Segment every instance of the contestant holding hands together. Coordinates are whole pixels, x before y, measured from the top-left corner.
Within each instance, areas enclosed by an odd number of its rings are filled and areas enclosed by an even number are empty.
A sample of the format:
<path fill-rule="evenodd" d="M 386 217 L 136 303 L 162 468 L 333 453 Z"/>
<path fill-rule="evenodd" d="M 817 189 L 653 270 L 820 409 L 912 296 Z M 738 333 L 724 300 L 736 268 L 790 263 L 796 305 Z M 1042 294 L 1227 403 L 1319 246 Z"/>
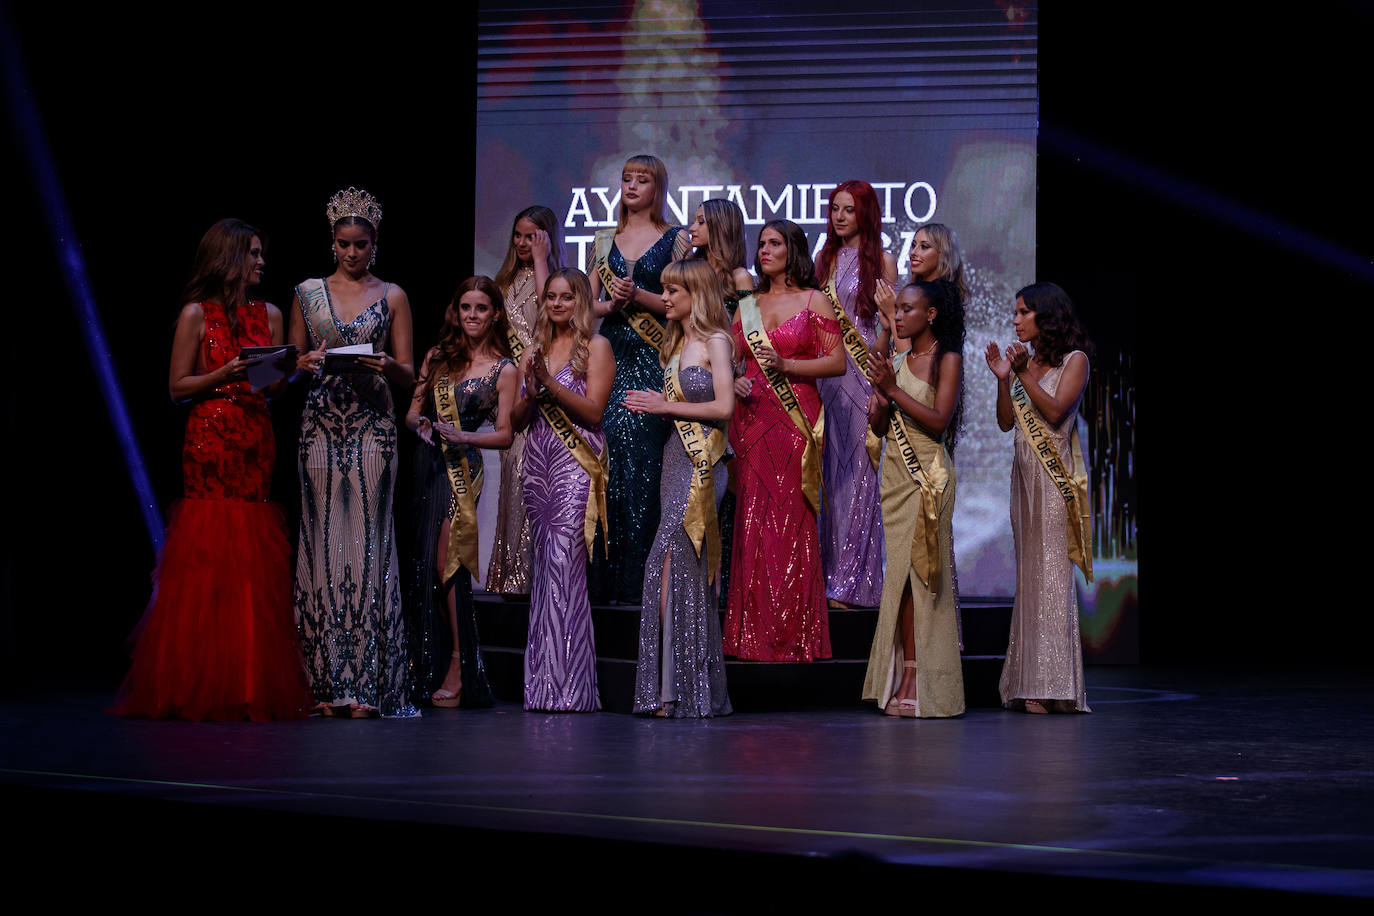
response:
<path fill-rule="evenodd" d="M 719 571 L 721 546 L 717 507 L 726 483 L 722 460 L 726 445 L 725 426 L 734 409 L 733 345 L 718 274 L 705 260 L 688 260 L 671 263 L 663 271 L 663 303 L 668 321 L 662 353 L 664 391 L 630 391 L 624 403 L 633 412 L 666 416 L 676 428 L 664 446 L 660 498 L 663 515 L 645 567 L 634 712 L 674 717 L 703 717 L 730 714 L 714 581 Z"/>
<path fill-rule="evenodd" d="M 789 220 L 773 220 L 761 229 L 756 260 L 760 293 L 742 298 L 733 329 L 736 352 L 745 354 L 743 377 L 736 380 L 737 403 L 729 435 L 735 458 L 738 503 L 724 635 L 724 654 L 752 660 L 807 661 L 831 656 L 817 517 L 820 503 L 821 441 L 815 428 L 822 409 L 815 379 L 843 374 L 846 356 L 840 346 L 840 330 L 823 293 L 819 293 L 804 231 Z"/>
<path fill-rule="evenodd" d="M 447 309 L 437 345 L 426 355 L 405 421 L 423 442 L 414 459 L 415 533 L 407 611 L 411 650 L 413 700 L 428 698 L 435 707 L 488 706 L 493 702 L 478 643 L 471 580 L 478 558 L 477 502 L 481 495 L 483 465 L 479 448 L 507 449 L 514 439 L 509 416 L 518 394 L 519 374 L 511 355 L 503 299 L 496 283 L 483 275 L 464 280 Z M 489 418 L 493 426 L 490 432 L 477 431 Z"/>
<path fill-rule="evenodd" d="M 610 514 L 606 557 L 594 559 L 593 588 L 599 599 L 634 604 L 640 599 L 644 565 L 659 517 L 658 492 L 663 446 L 670 429 L 662 417 L 632 413 L 623 406 L 625 392 L 659 387 L 663 381 L 659 356 L 663 333 L 661 271 L 669 262 L 686 257 L 690 250 L 690 234 L 682 227 L 669 225 L 664 216 L 669 181 L 665 164 L 652 155 L 636 155 L 627 160 L 621 174 L 621 192 L 617 226 L 597 231 L 589 273 L 593 299 L 599 299 L 604 289 L 610 300 L 596 303 L 596 314 L 603 317 L 600 333 L 610 343 L 617 368 L 604 425 L 611 460 L 607 499 Z"/>
<path fill-rule="evenodd" d="M 997 420 L 1002 431 L 1014 430 L 1014 453 L 1011 480 L 1011 518 L 1016 552 L 1017 580 L 1009 643 L 999 686 L 1003 705 L 1030 713 L 1087 712 L 1074 569 L 1076 564 L 1092 582 L 1091 511 L 1086 468 L 1077 433 L 1078 408 L 1088 379 L 1091 344 L 1065 291 L 1054 283 L 1039 282 L 1018 291 L 1013 321 L 1017 342 L 1002 351 L 995 342 L 988 345 L 985 359 L 998 381 Z"/>
<path fill-rule="evenodd" d="M 201 240 L 173 338 L 168 387 L 174 402 L 190 401 L 183 446 L 184 497 L 171 506 L 164 545 L 158 559 L 151 602 L 139 624 L 131 669 L 110 712 L 125 716 L 200 720 L 283 719 L 303 716 L 310 701 L 291 617 L 289 550 L 281 508 L 268 500 L 276 447 L 265 393 L 252 391 L 241 348 L 282 344 L 283 316 L 273 304 L 250 297 L 249 290 L 259 282 L 265 264 L 259 231 L 238 219 L 224 219 L 212 226 Z"/>
<path fill-rule="evenodd" d="M 843 330 L 847 371 L 839 377 L 820 380 L 819 389 L 825 408 L 825 444 L 823 461 L 824 507 L 821 518 L 821 545 L 827 594 L 831 607 L 876 606 L 883 592 L 883 541 L 879 478 L 881 437 L 870 434 L 867 409 L 872 387 L 866 375 L 870 349 L 876 346 L 885 363 L 890 340 L 890 319 L 879 329 L 880 304 L 891 314 L 892 288 L 897 276 L 895 257 L 882 250 L 881 203 L 868 182 L 853 180 L 841 183 L 831 194 L 825 245 L 817 256 L 816 267 L 835 319 Z"/>
<path fill-rule="evenodd" d="M 524 389 L 511 417 L 516 430 L 529 428 L 524 461 L 525 509 L 531 525 L 532 575 L 528 639 L 524 661 L 526 710 L 591 711 L 599 709 L 593 629 L 586 580 L 587 563 L 598 519 L 604 519 L 606 477 L 605 438 L 600 427 L 615 374 L 615 361 L 607 339 L 592 334 L 592 299 L 586 275 L 574 268 L 555 270 L 546 284 L 536 330 L 536 347 L 522 362 Z"/>
<path fill-rule="evenodd" d="M 962 388 L 962 354 L 965 326 L 961 300 L 952 283 L 916 281 L 903 289 L 895 304 L 894 335 L 909 346 L 891 362 L 876 350 L 870 363 L 874 392 L 867 406 L 872 430 L 887 439 L 882 468 L 882 510 L 887 559 L 881 606 L 865 680 L 863 698 L 875 700 L 887 715 L 910 717 L 960 716 L 965 710 L 959 638 L 951 568 L 952 523 L 955 499 L 955 476 L 948 448 L 955 441 Z"/>
<path fill-rule="evenodd" d="M 295 591 L 297 624 L 318 712 L 357 717 L 417 715 L 407 696 L 407 646 L 401 609 L 401 581 L 394 538 L 393 495 L 396 475 L 397 429 L 391 385 L 409 390 L 413 383 L 411 307 L 402 288 L 372 275 L 382 206 L 366 191 L 350 188 L 333 195 L 327 207 L 337 268 L 329 277 L 307 280 L 297 286 L 291 314 L 291 340 L 302 352 L 301 365 L 315 373 L 302 415 L 299 454 L 302 508 Z M 326 364 L 326 350 L 355 345 L 370 352 L 335 370 Z"/>
<path fill-rule="evenodd" d="M 541 294 L 549 275 L 563 265 L 563 247 L 557 215 L 547 207 L 536 205 L 521 210 L 514 219 L 507 255 L 494 280 L 505 301 L 504 314 L 510 346 L 527 350 L 532 348 Z M 522 479 L 524 433 L 519 433 L 501 456 L 498 510 L 488 569 L 486 587 L 488 591 L 508 595 L 523 595 L 529 592 L 530 556 L 529 522 L 524 513 Z"/>

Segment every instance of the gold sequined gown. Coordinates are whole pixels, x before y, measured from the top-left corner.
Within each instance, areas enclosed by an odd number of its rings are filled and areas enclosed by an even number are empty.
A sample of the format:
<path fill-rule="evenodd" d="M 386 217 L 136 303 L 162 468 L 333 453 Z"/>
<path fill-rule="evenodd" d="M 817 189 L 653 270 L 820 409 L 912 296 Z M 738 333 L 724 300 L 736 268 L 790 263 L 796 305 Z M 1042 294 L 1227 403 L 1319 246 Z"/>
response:
<path fill-rule="evenodd" d="M 493 593 L 520 595 L 529 593 L 531 547 L 530 528 L 523 501 L 522 476 L 527 432 L 516 432 L 510 448 L 501 452 L 498 512 L 486 581 L 486 589 Z M 510 287 L 502 290 L 508 319 L 527 349 L 534 346 L 534 329 L 538 311 L 538 292 L 533 268 L 521 268 Z"/>
<path fill-rule="evenodd" d="M 1065 503 L 1018 425 L 1014 429 L 1014 455 L 1011 479 L 1011 517 L 1016 555 L 1017 581 L 1009 643 L 998 690 L 1005 706 L 1017 699 L 1054 700 L 1055 710 L 1089 712 L 1085 692 L 1074 568 L 1068 556 L 1068 529 Z M 1076 473 L 1068 439 L 1078 419 L 1077 406 L 1057 427 L 1046 423 L 1055 448 L 1070 474 Z M 1038 383 L 1047 393 L 1055 394 L 1069 354 L 1061 364 L 1045 373 Z"/>
<path fill-rule="evenodd" d="M 924 469 L 943 468 L 948 478 L 939 500 L 939 579 L 935 593 L 921 580 L 911 564 L 911 545 L 919 535 L 921 493 L 907 469 L 890 432 L 886 440 L 881 472 L 882 529 L 885 533 L 887 558 L 879 617 L 869 659 L 862 696 L 885 708 L 903 679 L 905 658 L 899 617 L 903 590 L 909 586 L 913 601 L 913 623 L 917 684 L 917 714 L 921 717 L 948 717 L 963 714 L 965 707 L 959 639 L 950 562 L 956 484 L 953 466 L 942 439 L 934 439 L 914 420 L 906 416 L 904 429 Z M 896 357 L 896 379 L 902 390 L 923 404 L 934 405 L 935 389 L 911 373 L 904 354 Z"/>

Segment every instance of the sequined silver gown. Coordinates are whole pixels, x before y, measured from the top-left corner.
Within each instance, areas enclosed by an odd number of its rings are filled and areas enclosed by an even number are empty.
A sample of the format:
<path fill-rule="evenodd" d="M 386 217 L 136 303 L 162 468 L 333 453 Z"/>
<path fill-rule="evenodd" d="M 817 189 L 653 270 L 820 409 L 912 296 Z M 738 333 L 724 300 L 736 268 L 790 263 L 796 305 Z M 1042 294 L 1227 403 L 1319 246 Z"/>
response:
<path fill-rule="evenodd" d="M 670 717 L 704 717 L 726 715 L 732 711 L 727 693 L 716 590 L 710 580 L 705 544 L 698 557 L 683 524 L 694 469 L 675 430 L 664 445 L 660 490 L 661 520 L 645 566 L 634 712 L 652 712 L 662 705 Z M 679 383 L 686 401 L 702 402 L 714 400 L 713 376 L 707 367 L 689 366 L 679 372 Z M 717 504 L 724 495 L 727 479 L 724 462 L 718 462 L 712 470 Z M 660 627 L 660 599 L 664 555 L 670 556 L 670 582 Z"/>
<path fill-rule="evenodd" d="M 408 665 L 407 641 L 401 610 L 401 579 L 394 536 L 393 505 L 397 455 L 397 428 L 391 391 L 383 377 L 369 371 L 316 377 L 303 409 L 298 454 L 302 506 L 294 597 L 298 631 L 315 702 L 339 706 L 357 704 L 379 709 L 383 716 L 418 716 L 407 695 Z M 313 349 L 371 342 L 383 349 L 388 342 L 391 317 L 386 297 L 376 300 L 349 323 L 339 322 L 325 280 L 308 280 L 296 288 Z"/>
<path fill-rule="evenodd" d="M 1011 516 L 1016 556 L 1017 582 L 1008 649 L 999 685 L 1001 699 L 1006 706 L 1016 699 L 1054 700 L 1055 710 L 1089 712 L 1085 691 L 1074 567 L 1068 556 L 1068 535 L 1065 503 L 1018 425 L 1014 429 L 1014 454 L 1011 481 Z M 1057 427 L 1046 423 L 1054 445 L 1070 474 L 1076 473 L 1068 438 L 1078 420 L 1077 405 Z M 1060 365 L 1047 371 L 1039 382 L 1042 389 L 1054 395 L 1070 353 Z"/>

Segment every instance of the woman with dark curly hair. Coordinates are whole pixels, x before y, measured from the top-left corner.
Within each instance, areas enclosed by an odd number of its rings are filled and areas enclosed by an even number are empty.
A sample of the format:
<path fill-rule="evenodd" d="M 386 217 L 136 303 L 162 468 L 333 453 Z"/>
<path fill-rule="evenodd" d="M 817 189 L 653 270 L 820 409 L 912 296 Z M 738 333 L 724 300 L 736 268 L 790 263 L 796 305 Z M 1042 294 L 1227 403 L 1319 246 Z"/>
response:
<path fill-rule="evenodd" d="M 1014 430 L 1014 455 L 1011 482 L 1011 517 L 1017 557 L 1017 582 L 1008 649 L 999 687 L 1003 705 L 1030 713 L 1087 711 L 1073 565 L 1078 565 L 1091 583 L 1091 515 L 1085 466 L 1077 432 L 1078 409 L 1088 379 L 1091 344 L 1065 291 L 1054 283 L 1039 282 L 1018 291 L 1013 321 L 1018 341 L 1001 352 L 995 342 L 988 345 L 985 359 L 998 381 L 997 420 L 1002 431 Z"/>
<path fill-rule="evenodd" d="M 956 716 L 964 711 L 963 684 L 951 561 L 955 477 L 948 446 L 956 439 L 962 398 L 962 354 L 965 326 L 961 299 L 952 283 L 940 280 L 909 283 L 897 298 L 893 322 L 895 336 L 910 343 L 909 349 L 890 363 L 876 350 L 871 363 L 874 392 L 869 404 L 870 427 L 887 439 L 882 475 L 882 506 L 888 558 L 880 614 L 871 651 L 862 697 L 875 700 L 887 715 L 909 717 Z"/>
<path fill-rule="evenodd" d="M 519 374 L 511 353 L 503 297 L 495 282 L 484 276 L 473 276 L 459 286 L 446 312 L 438 343 L 425 356 L 405 424 L 423 440 L 414 457 L 415 533 L 407 611 L 411 647 L 412 699 L 427 698 L 434 707 L 489 706 L 493 701 L 478 643 L 471 587 L 477 556 L 476 504 L 482 487 L 482 448 L 507 449 L 514 439 L 509 415 L 518 394 Z M 493 426 L 490 432 L 477 431 L 489 418 Z"/>
<path fill-rule="evenodd" d="M 821 408 L 816 379 L 843 374 L 846 356 L 839 346 L 840 331 L 824 295 L 817 290 L 805 232 L 789 220 L 773 220 L 761 229 L 756 260 L 760 293 L 742 298 L 733 327 L 735 352 L 744 354 L 744 373 L 735 383 L 736 405 L 728 437 L 736 455 L 737 506 L 726 621 L 723 636 L 725 654 L 753 660 L 806 661 L 831 656 L 817 517 L 820 503 L 821 445 L 815 428 Z"/>

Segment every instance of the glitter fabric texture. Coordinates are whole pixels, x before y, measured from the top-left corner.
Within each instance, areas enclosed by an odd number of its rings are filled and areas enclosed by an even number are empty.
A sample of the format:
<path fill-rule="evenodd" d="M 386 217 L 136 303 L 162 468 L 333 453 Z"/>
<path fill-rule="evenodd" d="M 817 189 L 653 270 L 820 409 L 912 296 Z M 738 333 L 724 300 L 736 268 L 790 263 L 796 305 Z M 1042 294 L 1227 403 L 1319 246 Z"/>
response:
<path fill-rule="evenodd" d="M 1002 701 L 1007 706 L 1017 699 L 1053 700 L 1060 711 L 1089 712 L 1085 693 L 1074 569 L 1068 557 L 1068 533 L 1065 503 L 1041 464 L 1033 447 L 1026 441 L 1018 424 L 1015 428 L 1010 509 L 1016 555 L 1017 581 L 1009 642 L 999 686 Z M 1076 473 L 1068 438 L 1078 420 L 1077 405 L 1058 427 L 1045 423 L 1058 454 L 1070 474 Z M 1047 371 L 1038 383 L 1044 390 L 1054 395 L 1070 353 L 1060 365 Z"/>
<path fill-rule="evenodd" d="M 455 504 L 437 432 L 434 446 L 417 440 L 413 460 L 414 501 L 412 515 L 415 527 L 405 606 L 407 631 L 410 640 L 411 674 L 410 698 L 414 701 L 427 700 L 441 685 L 449 667 L 453 649 L 445 590 L 454 589 L 462 680 L 461 707 L 466 708 L 492 706 L 493 697 L 480 651 L 470 570 L 460 566 L 449 583 L 440 583 L 442 559 L 437 553 L 441 526 L 446 519 L 451 520 Z M 490 417 L 498 402 L 497 380 L 503 368 L 512 362 L 501 358 L 485 376 L 466 379 L 453 387 L 460 428 L 473 433 Z M 480 449 L 469 445 L 466 452 L 469 469 L 482 467 Z M 423 415 L 435 422 L 436 412 L 432 395 L 425 402 Z"/>
<path fill-rule="evenodd" d="M 176 717 L 191 720 L 285 719 L 302 716 L 309 701 L 291 614 L 289 547 L 281 509 L 268 501 L 275 446 L 266 398 L 243 381 L 222 386 L 190 408 L 183 446 L 184 497 L 171 507 L 165 542 L 153 578 L 155 592 L 139 627 L 131 668 L 111 713 L 138 717 Z M 237 335 L 232 335 L 224 308 L 214 302 L 203 302 L 204 332 L 195 372 L 200 375 L 216 370 L 236 356 L 241 347 L 272 344 L 266 304 L 256 300 L 239 309 Z"/>
<path fill-rule="evenodd" d="M 407 698 L 407 646 L 401 609 L 401 587 L 393 528 L 393 494 L 396 471 L 397 430 L 391 393 L 384 379 L 374 373 L 356 372 L 343 375 L 321 375 L 314 380 L 303 411 L 298 455 L 302 506 L 295 592 L 297 624 L 315 701 L 337 706 L 354 704 L 376 708 L 385 716 L 419 715 Z M 348 324 L 338 322 L 325 280 L 309 280 L 296 289 L 314 349 L 370 342 L 384 348 L 389 336 L 390 314 L 386 298 L 377 299 Z M 322 284 L 325 296 L 312 295 L 312 284 Z"/>
<path fill-rule="evenodd" d="M 524 658 L 524 708 L 551 711 L 593 711 L 600 708 L 592 621 L 586 581 L 587 555 L 584 526 L 589 487 L 587 474 L 550 426 L 541 411 L 536 411 L 527 437 L 524 468 L 525 509 L 531 525 L 533 569 L 539 572 L 532 577 L 527 647 Z M 606 445 L 600 427 L 585 428 L 577 426 L 580 437 L 598 455 Z M 555 376 L 561 384 L 580 394 L 586 393 L 585 379 L 575 379 L 568 364 Z"/>
<path fill-rule="evenodd" d="M 528 595 L 531 556 L 530 527 L 524 509 L 522 480 L 523 456 L 526 434 L 524 431 L 515 433 L 511 446 L 500 453 L 500 474 L 498 511 L 486 580 L 486 590 L 495 593 L 513 595 Z M 508 319 L 529 352 L 534 344 L 533 330 L 538 312 L 538 296 L 533 268 L 523 268 L 517 274 L 512 286 L 502 291 Z"/>
<path fill-rule="evenodd" d="M 771 661 L 808 661 L 831 656 L 817 519 L 801 490 L 801 464 L 805 441 L 782 406 L 744 342 L 739 323 L 734 324 L 736 353 L 746 353 L 746 375 L 754 380 L 750 396 L 738 399 L 729 434 L 736 458 L 737 505 L 726 621 L 723 636 L 725 654 L 743 659 Z M 776 351 L 784 358 L 811 359 L 822 357 L 840 341 L 838 324 L 806 308 L 768 333 Z M 820 410 L 820 399 L 813 379 L 788 376 L 804 415 L 814 424 Z"/>
<path fill-rule="evenodd" d="M 953 717 L 965 712 L 964 689 L 951 567 L 952 527 L 956 484 L 952 465 L 942 440 L 933 439 L 913 418 L 903 418 L 911 446 L 923 468 L 943 467 L 949 475 L 939 504 L 938 539 L 941 558 L 941 577 L 935 594 L 920 580 L 911 567 L 911 548 L 914 540 L 925 535 L 918 527 L 921 519 L 921 493 L 900 455 L 894 438 L 888 434 L 882 467 L 882 506 L 884 529 L 888 538 L 888 565 L 878 620 L 865 678 L 863 698 L 877 701 L 880 708 L 885 707 L 900 685 L 904 672 L 903 638 L 900 623 L 900 607 L 904 590 L 909 587 L 913 605 L 913 629 L 917 682 L 917 715 L 921 717 Z M 923 404 L 934 406 L 936 389 L 911 374 L 904 355 L 896 358 L 896 379 L 901 389 Z"/>
<path fill-rule="evenodd" d="M 598 553 L 593 562 L 593 592 L 599 599 L 634 604 L 640 600 L 646 558 L 657 528 L 660 512 L 658 496 L 663 447 L 671 428 L 663 416 L 632 413 L 622 405 L 627 392 L 633 390 L 660 390 L 664 379 L 658 351 L 647 343 L 627 324 L 622 313 L 614 312 L 604 319 L 600 332 L 610 342 L 617 369 L 603 421 L 609 457 L 607 505 L 610 518 L 607 558 Z M 636 262 L 633 279 L 637 286 L 650 292 L 661 293 L 660 273 L 674 258 L 674 250 L 682 227 L 671 227 Z M 627 263 L 613 242 L 606 263 L 617 276 L 624 277 Z"/>
<path fill-rule="evenodd" d="M 645 567 L 634 712 L 651 712 L 662 706 L 669 717 L 704 717 L 726 715 L 732 711 L 727 694 L 716 591 L 711 581 L 705 544 L 699 557 L 683 525 L 694 469 L 676 433 L 665 443 L 660 495 L 662 518 Z M 714 400 L 713 376 L 707 367 L 691 366 L 680 369 L 679 383 L 686 401 L 701 402 Z M 717 504 L 726 490 L 726 469 L 723 460 L 712 468 Z M 671 556 L 666 596 L 661 590 L 665 556 Z M 660 625 L 661 596 L 667 600 Z"/>
<path fill-rule="evenodd" d="M 846 372 L 842 376 L 818 379 L 818 386 L 826 411 L 823 462 L 824 504 L 820 522 L 823 566 L 827 596 L 850 605 L 875 606 L 882 596 L 883 568 L 883 534 L 878 471 L 872 466 L 866 450 L 867 406 L 873 387 L 846 352 Z M 835 262 L 837 296 L 852 324 L 870 348 L 876 343 L 877 316 L 865 322 L 858 313 L 857 298 L 859 283 L 858 248 L 843 247 L 838 250 Z"/>

